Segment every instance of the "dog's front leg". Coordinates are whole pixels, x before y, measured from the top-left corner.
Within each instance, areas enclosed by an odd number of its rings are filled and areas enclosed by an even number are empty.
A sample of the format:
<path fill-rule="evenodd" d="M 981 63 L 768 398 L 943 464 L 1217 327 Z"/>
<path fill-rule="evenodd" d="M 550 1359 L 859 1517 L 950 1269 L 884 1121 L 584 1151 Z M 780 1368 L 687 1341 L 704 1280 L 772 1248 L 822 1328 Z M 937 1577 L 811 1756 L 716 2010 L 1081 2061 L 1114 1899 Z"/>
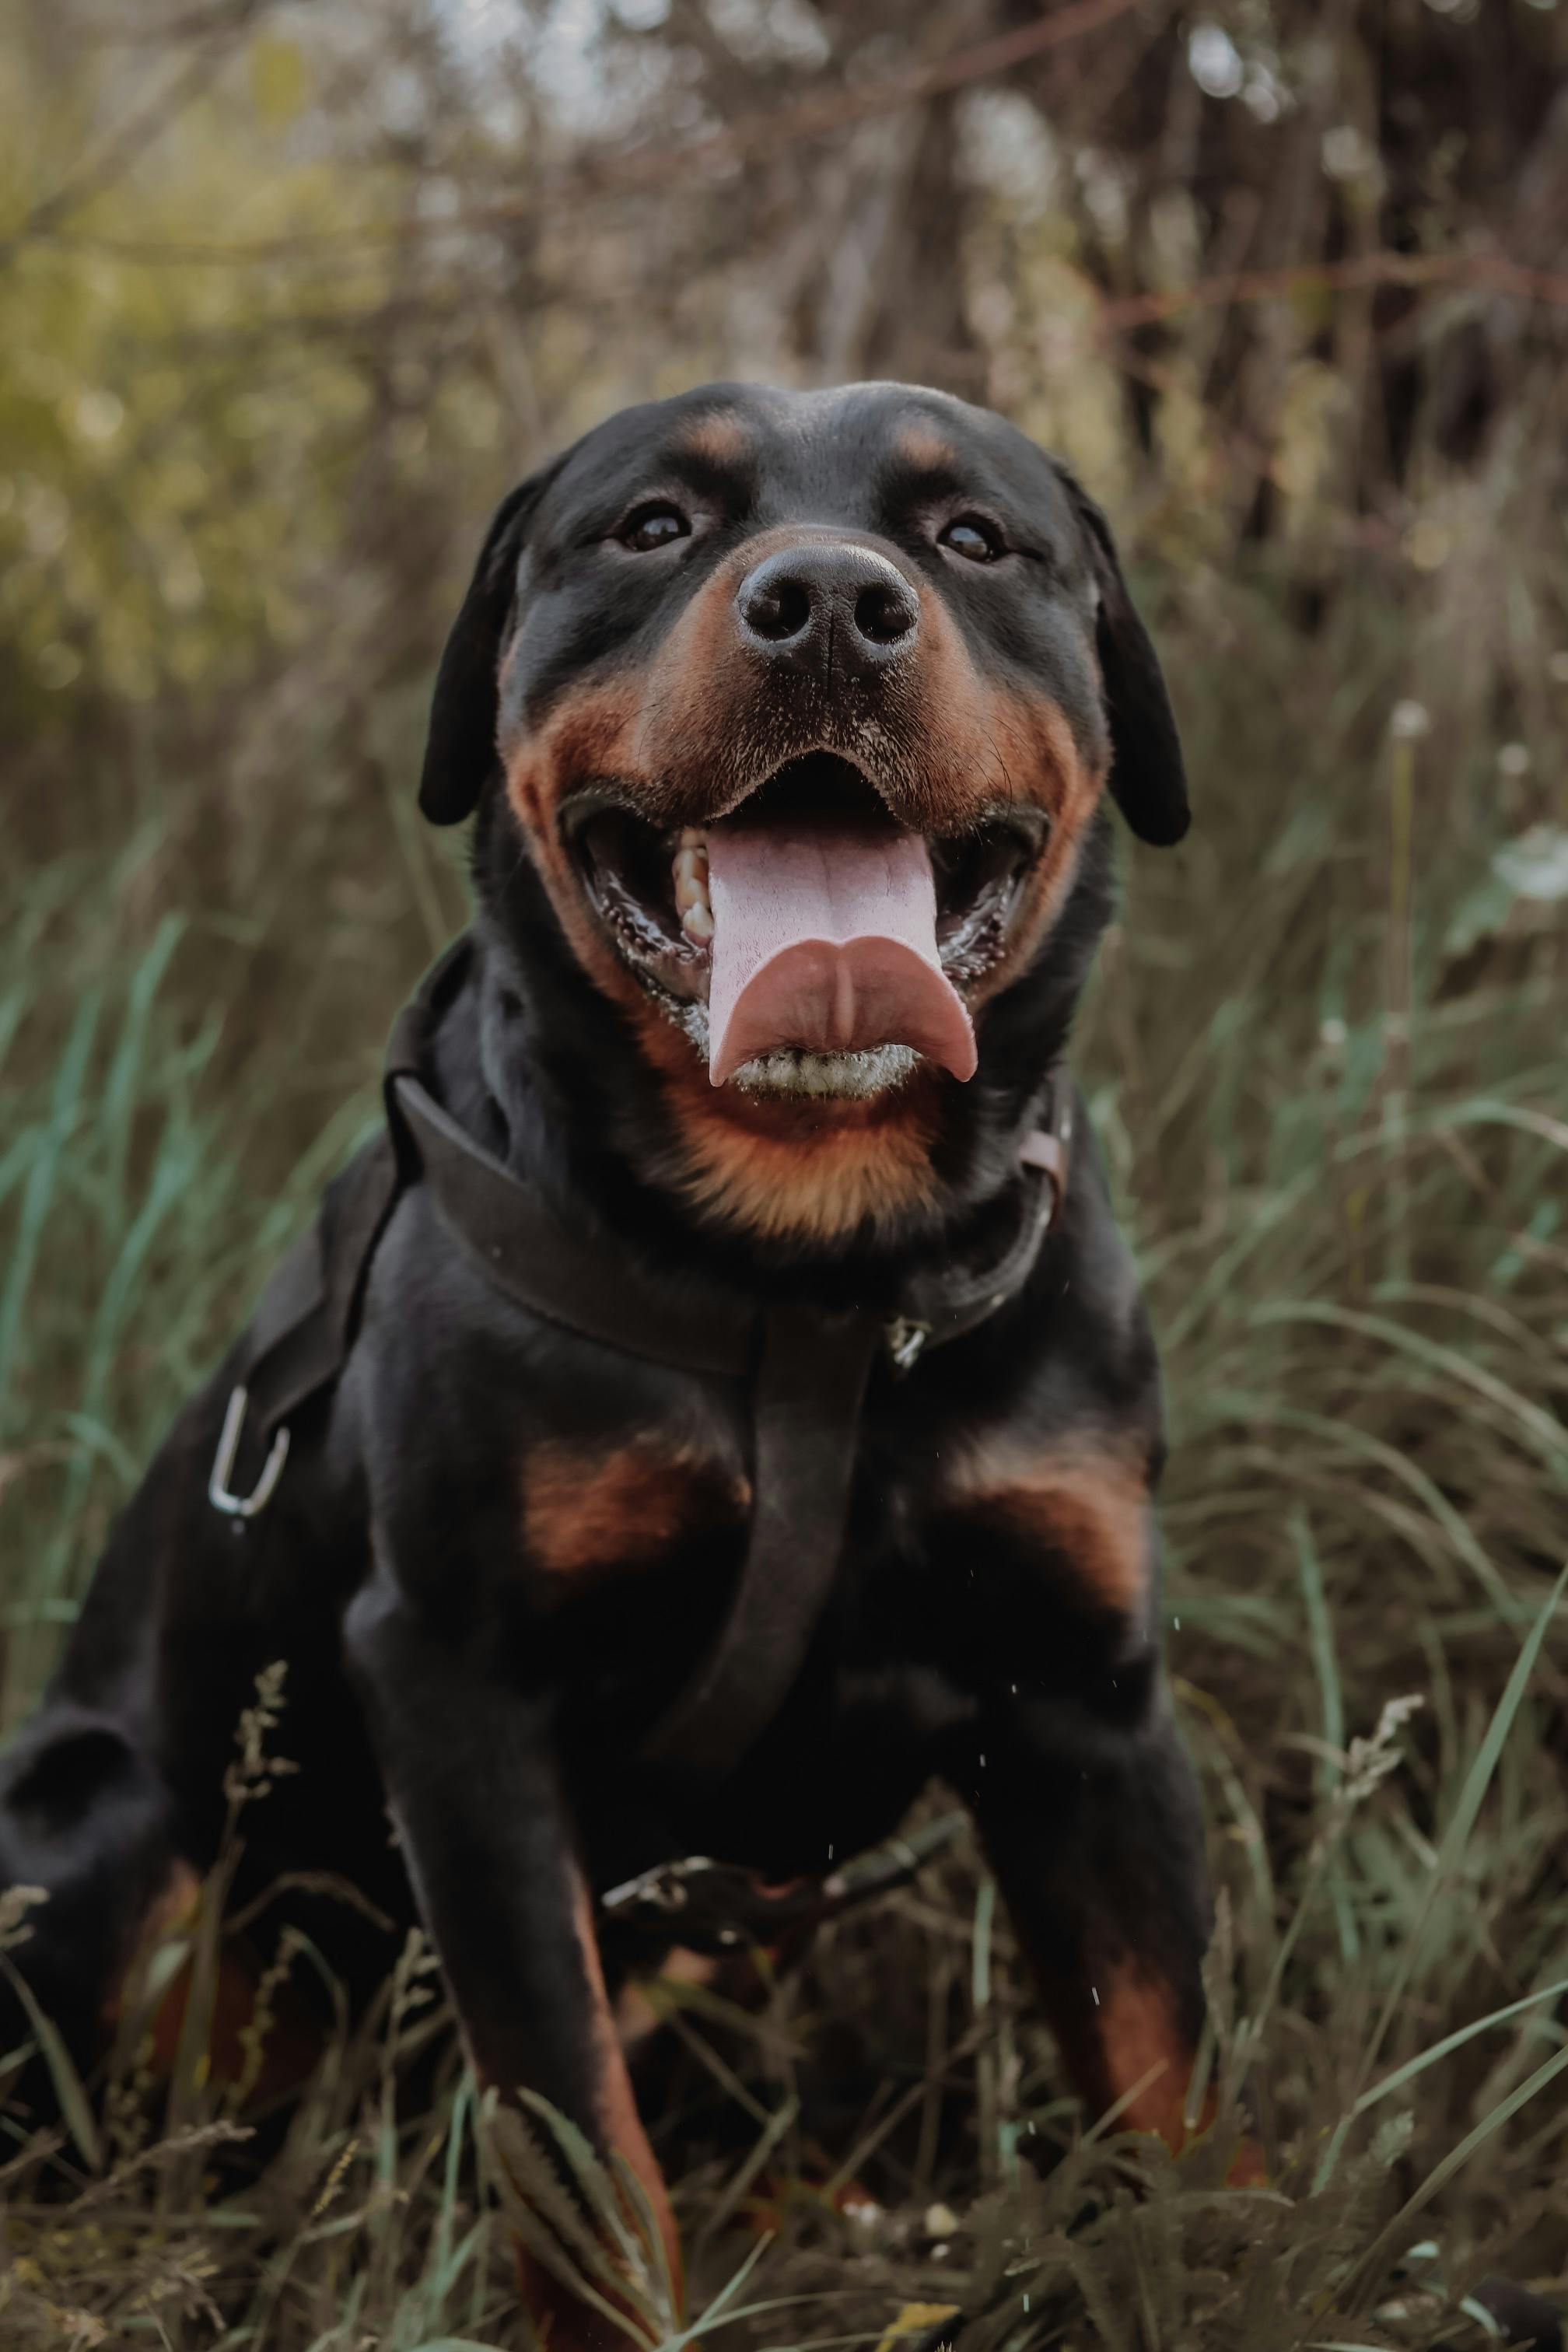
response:
<path fill-rule="evenodd" d="M 454 1646 L 382 1575 L 352 1603 L 344 1628 L 347 1654 L 363 1702 L 421 1916 L 447 1979 L 478 2075 L 506 2096 L 523 2087 L 542 2095 L 605 2155 L 618 2150 L 647 2191 L 679 2291 L 680 2252 L 665 2186 L 639 2117 L 606 1995 L 587 1886 L 576 1853 L 573 1823 L 542 1700 L 501 1685 L 481 1644 Z M 553 2341 L 590 2346 L 624 2340 L 604 2317 L 578 2303 L 563 2308 L 547 2279 L 529 2273 L 530 2295 L 551 2306 Z"/>
<path fill-rule="evenodd" d="M 1119 2127 L 1156 2133 L 1176 2149 L 1187 2136 L 1184 2116 L 1205 2009 L 1201 1973 L 1210 1919 L 1197 1787 L 1149 1659 L 1107 1679 L 1103 1708 L 1091 1686 L 1070 1699 L 1032 1696 L 1018 1685 L 990 1717 L 974 1760 L 975 1816 L 1037 1982 L 1040 1998 L 1071 2076 L 1092 2118 L 1120 2102 Z M 1231 2177 L 1256 2178 L 1256 2156 L 1245 2142 Z"/>

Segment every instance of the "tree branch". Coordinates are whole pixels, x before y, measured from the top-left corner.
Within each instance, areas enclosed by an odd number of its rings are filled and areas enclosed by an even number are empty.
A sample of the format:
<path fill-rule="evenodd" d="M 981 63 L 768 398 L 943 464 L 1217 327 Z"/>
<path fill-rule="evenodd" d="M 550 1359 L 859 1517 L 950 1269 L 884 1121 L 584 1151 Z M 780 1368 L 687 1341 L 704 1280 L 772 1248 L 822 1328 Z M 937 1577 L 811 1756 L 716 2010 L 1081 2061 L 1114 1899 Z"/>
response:
<path fill-rule="evenodd" d="M 651 145 L 589 158 L 551 183 L 548 192 L 464 207 L 431 223 L 386 223 L 241 243 L 72 238 L 68 241 L 142 259 L 235 263 L 300 259 L 324 249 L 407 241 L 411 236 L 448 236 L 458 230 L 503 227 L 567 205 L 671 185 L 692 172 L 754 159 L 992 77 L 1085 36 L 1131 12 L 1142 0 L 1071 0 L 1071 4 L 1011 32 L 967 47 L 942 59 L 858 89 L 818 94 L 674 144 Z M 34 220 L 20 234 L 49 234 Z"/>

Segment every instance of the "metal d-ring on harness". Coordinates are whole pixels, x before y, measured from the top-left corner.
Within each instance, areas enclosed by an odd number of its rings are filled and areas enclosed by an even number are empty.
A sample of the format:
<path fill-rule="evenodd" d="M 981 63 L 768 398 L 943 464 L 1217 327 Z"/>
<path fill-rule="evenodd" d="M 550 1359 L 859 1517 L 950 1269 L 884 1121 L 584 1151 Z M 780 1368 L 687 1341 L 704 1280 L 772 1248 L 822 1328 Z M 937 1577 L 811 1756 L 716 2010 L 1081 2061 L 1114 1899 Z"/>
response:
<path fill-rule="evenodd" d="M 207 1498 L 216 1510 L 243 1521 L 256 1517 L 265 1509 L 277 1486 L 288 1457 L 291 1434 L 287 1425 L 279 1428 L 254 1488 L 247 1496 L 237 1494 L 227 1486 L 238 1452 L 249 1401 L 247 1389 L 243 1384 L 231 1391 L 208 1482 Z"/>
<path fill-rule="evenodd" d="M 1020 1237 L 1026 1276 L 1065 1195 L 1068 1150 L 1072 1129 L 1072 1102 L 1064 1085 L 1054 1087 L 1059 1098 L 1054 1129 L 1036 1129 L 1026 1136 L 1019 1153 L 1020 1166 L 1042 1171 L 1046 1179 L 1036 1205 L 1039 1223 L 1026 1219 Z M 889 1318 L 882 1327 L 889 1357 L 896 1372 L 910 1371 L 933 1335 L 933 1324 L 905 1314 Z M 1019 1244 L 1000 1265 L 988 1270 L 981 1286 L 989 1293 L 981 1316 L 999 1308 L 1022 1281 L 1012 1276 Z"/>
<path fill-rule="evenodd" d="M 928 1350 L 972 1331 L 1023 1288 L 1066 1193 L 1072 1095 L 1064 1072 L 1050 1074 L 1043 1120 L 1024 1141 L 1016 1231 L 999 1258 L 983 1268 L 921 1274 L 907 1284 L 896 1314 L 667 1290 L 592 1235 L 563 1222 L 540 1192 L 491 1156 L 455 1121 L 428 1088 L 429 1039 L 472 961 L 473 942 L 465 935 L 438 961 L 393 1028 L 384 1076 L 386 1126 L 328 1189 L 317 1223 L 294 1245 L 268 1286 L 247 1333 L 242 1374 L 230 1397 L 208 1485 L 209 1499 L 242 1533 L 275 1496 L 298 1415 L 333 1385 L 348 1359 L 374 1253 L 402 1190 L 423 1182 L 448 1234 L 495 1286 L 533 1313 L 620 1352 L 750 1386 L 754 1501 L 745 1558 L 723 1626 L 689 1683 L 643 1741 L 642 1759 L 686 1772 L 731 1770 L 772 1721 L 794 1687 L 834 1580 L 844 1541 L 865 1389 L 879 1351 L 904 1376 Z M 246 1495 L 233 1486 L 237 1456 L 247 1442 L 267 1448 L 255 1486 Z"/>

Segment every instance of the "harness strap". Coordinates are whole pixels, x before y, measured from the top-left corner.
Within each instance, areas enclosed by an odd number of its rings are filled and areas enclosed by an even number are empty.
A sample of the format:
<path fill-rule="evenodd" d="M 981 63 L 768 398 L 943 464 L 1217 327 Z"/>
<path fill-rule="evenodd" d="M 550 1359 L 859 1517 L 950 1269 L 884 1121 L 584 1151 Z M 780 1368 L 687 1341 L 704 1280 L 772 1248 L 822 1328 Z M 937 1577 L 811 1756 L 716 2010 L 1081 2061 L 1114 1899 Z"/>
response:
<path fill-rule="evenodd" d="M 413 1153 L 416 1172 L 427 1182 L 446 1227 L 497 1287 L 537 1314 L 616 1349 L 695 1371 L 739 1377 L 751 1368 L 758 1316 L 719 1300 L 705 1308 L 640 1278 L 617 1254 L 562 1223 L 542 1200 L 466 1133 L 414 1076 L 393 1072 L 387 1093 L 395 1131 Z"/>
<path fill-rule="evenodd" d="M 752 1381 L 753 1507 L 746 1553 L 730 1611 L 700 1667 L 642 1744 L 645 1760 L 689 1771 L 733 1769 L 772 1721 L 795 1685 L 842 1556 L 866 1386 L 878 1349 L 885 1345 L 895 1370 L 909 1370 L 923 1350 L 972 1331 L 1024 1285 L 1065 1192 L 1072 1103 L 1061 1074 L 1050 1078 L 1044 1126 L 1026 1140 L 1017 1227 L 1000 1258 L 979 1269 L 926 1274 L 908 1285 L 897 1317 L 781 1304 L 760 1309 L 715 1292 L 701 1299 L 654 1282 L 612 1249 L 562 1223 L 541 1196 L 468 1135 L 430 1093 L 424 1078 L 430 1034 L 472 958 L 467 935 L 441 957 L 394 1026 L 384 1079 L 387 1125 L 327 1190 L 321 1217 L 279 1265 L 252 1321 L 245 1384 L 235 1391 L 209 1493 L 216 1506 L 244 1519 L 261 1510 L 282 1468 L 290 1418 L 340 1375 L 353 1339 L 371 1261 L 402 1189 L 425 1181 L 447 1231 L 496 1286 L 531 1311 L 609 1348 L 707 1375 Z M 247 1499 L 228 1493 L 226 1479 L 246 1420 L 273 1449 L 259 1484 Z"/>
<path fill-rule="evenodd" d="M 826 1318 L 807 1308 L 780 1307 L 769 1313 L 755 1390 L 752 1517 L 745 1557 L 732 1603 L 706 1660 L 642 1745 L 645 1760 L 695 1771 L 732 1767 L 766 1727 L 794 1687 L 842 1554 L 865 1387 L 881 1328 L 868 1316 Z"/>
<path fill-rule="evenodd" d="M 288 1427 L 313 1397 L 338 1379 L 349 1352 L 370 1262 L 402 1185 L 391 1137 L 384 1129 L 367 1142 L 327 1189 L 319 1216 L 289 1250 L 269 1278 L 248 1326 L 245 1379 L 237 1393 L 247 1401 L 244 1417 L 253 1433 L 269 1441 Z M 239 1442 L 237 1425 L 229 1460 Z"/>

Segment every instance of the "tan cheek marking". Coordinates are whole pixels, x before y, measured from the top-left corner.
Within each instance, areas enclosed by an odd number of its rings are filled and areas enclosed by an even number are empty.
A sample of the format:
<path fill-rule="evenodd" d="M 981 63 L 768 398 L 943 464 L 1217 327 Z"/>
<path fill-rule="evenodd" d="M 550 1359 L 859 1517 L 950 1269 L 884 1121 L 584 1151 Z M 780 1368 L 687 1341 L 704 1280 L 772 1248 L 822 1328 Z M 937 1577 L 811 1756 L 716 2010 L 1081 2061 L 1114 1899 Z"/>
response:
<path fill-rule="evenodd" d="M 1044 1453 L 1022 1461 L 1005 1454 L 978 1457 L 962 1475 L 959 1487 L 966 1505 L 1026 1539 L 1067 1557 L 1070 1575 L 1095 1604 L 1129 1619 L 1142 1615 L 1148 1600 L 1152 1557 L 1149 1490 L 1145 1472 L 1132 1454 L 1083 1450 Z"/>
<path fill-rule="evenodd" d="M 972 818 L 978 797 L 1046 811 L 1050 826 L 1040 856 L 1024 884 L 1024 900 L 1013 915 L 1006 954 L 966 992 L 977 1008 L 1006 986 L 1033 960 L 1071 887 L 1086 828 L 1101 795 L 1105 776 L 1084 761 L 1065 713 L 1047 697 L 1005 693 L 979 679 L 960 640 L 955 650 L 942 646 L 931 673 L 930 717 L 925 733 L 935 766 L 929 790 L 929 829 L 958 830 Z"/>
<path fill-rule="evenodd" d="M 635 763 L 635 738 L 642 695 L 642 680 L 619 678 L 613 682 L 583 688 L 556 701 L 538 728 L 517 734 L 503 747 L 508 794 L 519 820 L 539 846 L 559 857 L 556 820 L 562 798 L 574 786 L 594 773 L 623 773 Z"/>
<path fill-rule="evenodd" d="M 596 688 L 557 705 L 541 727 L 505 746 L 504 769 L 508 798 L 574 955 L 600 988 L 625 1005 L 646 1003 L 643 992 L 589 912 L 581 883 L 560 837 L 558 814 L 565 794 L 594 774 L 634 775 L 641 688 L 636 680 Z"/>
<path fill-rule="evenodd" d="M 654 656 L 647 682 L 638 741 L 639 766 L 648 786 L 640 812 L 655 822 L 689 814 L 695 792 L 705 808 L 728 796 L 743 780 L 736 772 L 737 726 L 743 721 L 754 688 L 735 624 L 733 597 L 750 564 L 750 544 L 725 562 L 689 602 Z"/>
<path fill-rule="evenodd" d="M 1005 688 L 980 670 L 944 598 L 928 583 L 920 586 L 923 646 L 918 694 L 931 761 L 932 819 L 958 820 L 973 813 L 976 794 L 1047 806 L 1058 822 L 1072 821 L 1085 800 L 1091 806 L 1103 779 L 1085 766 L 1065 712 L 1046 695 Z"/>
<path fill-rule="evenodd" d="M 552 1575 L 569 1577 L 658 1561 L 687 1537 L 742 1517 L 751 1503 L 749 1482 L 687 1452 L 664 1452 L 635 1444 L 610 1454 L 548 1440 L 531 1450 L 524 1463 L 523 1534 L 531 1559 Z"/>
<path fill-rule="evenodd" d="M 921 589 L 924 651 L 914 708 L 924 767 L 919 819 L 930 832 L 960 831 L 972 821 L 980 803 L 1001 802 L 1041 809 L 1050 817 L 1050 833 L 1028 885 L 1029 902 L 1015 923 L 1009 954 L 973 992 L 977 1003 L 995 992 L 1033 953 L 1070 885 L 1083 831 L 1099 800 L 1105 776 L 1084 762 L 1065 713 L 1048 697 L 1003 691 L 978 672 L 964 638 L 940 594 L 926 585 Z"/>
<path fill-rule="evenodd" d="M 1105 772 L 1093 769 L 1083 761 L 1066 715 L 1043 696 L 1019 704 L 998 698 L 993 724 L 996 740 L 1017 748 L 1012 754 L 1020 761 L 1016 773 L 1041 778 L 1052 824 L 1043 854 L 1027 883 L 1028 898 L 1016 921 L 1009 955 L 975 992 L 982 1003 L 1033 957 L 1068 896 L 1076 872 L 1083 836 L 1104 788 Z"/>
<path fill-rule="evenodd" d="M 942 595 L 923 581 L 917 585 L 921 614 L 918 665 L 910 693 L 910 736 L 919 748 L 918 805 L 910 806 L 910 816 L 930 832 L 954 832 L 972 822 L 979 807 L 1003 798 L 1032 799 L 1029 771 L 1019 760 L 1020 747 L 994 738 L 994 697 L 980 677 L 967 644 Z"/>

